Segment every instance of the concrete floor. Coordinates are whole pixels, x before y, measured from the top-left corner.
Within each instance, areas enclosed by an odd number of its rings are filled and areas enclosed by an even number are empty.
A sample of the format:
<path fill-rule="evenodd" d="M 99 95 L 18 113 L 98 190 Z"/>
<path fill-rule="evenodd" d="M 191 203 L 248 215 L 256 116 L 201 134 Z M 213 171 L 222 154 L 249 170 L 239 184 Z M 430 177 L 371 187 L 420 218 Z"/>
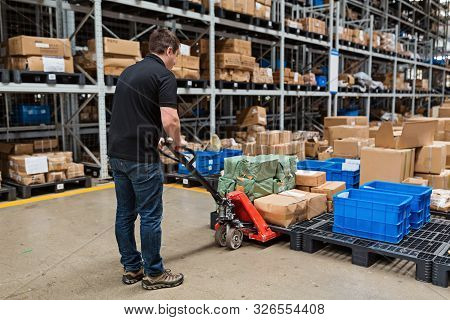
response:
<path fill-rule="evenodd" d="M 142 289 L 140 285 L 126 286 L 121 283 L 121 268 L 114 233 L 115 196 L 112 189 L 0 209 L 0 268 L 2 276 L 0 283 L 0 298 L 5 299 L 450 299 L 450 290 L 419 282 L 414 279 L 415 268 L 414 264 L 398 261 L 381 260 L 368 269 L 352 265 L 350 253 L 334 248 L 322 250 L 313 255 L 289 250 L 288 242 L 278 241 L 268 247 L 246 242 L 237 252 L 214 246 L 213 233 L 208 227 L 210 211 L 215 207 L 209 194 L 173 188 L 165 188 L 165 218 L 163 224 L 163 255 L 166 267 L 185 274 L 185 283 L 180 287 L 149 292 Z"/>

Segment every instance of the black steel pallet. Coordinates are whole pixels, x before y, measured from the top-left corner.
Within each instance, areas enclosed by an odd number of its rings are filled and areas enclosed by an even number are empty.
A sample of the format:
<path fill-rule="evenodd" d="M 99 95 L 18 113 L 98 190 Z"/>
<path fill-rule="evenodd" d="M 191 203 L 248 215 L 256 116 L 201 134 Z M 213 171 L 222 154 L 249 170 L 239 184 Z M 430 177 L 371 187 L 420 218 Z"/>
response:
<path fill-rule="evenodd" d="M 416 236 L 414 231 L 407 236 L 398 244 L 392 244 L 376 241 L 335 233 L 332 230 L 333 221 L 331 219 L 320 225 L 306 230 L 303 234 L 303 251 L 310 253 L 316 252 L 324 247 L 328 244 L 332 244 L 340 246 L 346 247 L 352 250 L 352 263 L 364 267 L 369 267 L 377 261 L 381 256 L 411 261 L 416 264 L 416 279 L 420 281 L 431 282 L 432 278 L 432 269 L 433 261 L 445 245 L 444 242 L 424 239 Z"/>
<path fill-rule="evenodd" d="M 274 30 L 280 30 L 280 25 L 279 23 L 264 19 L 256 17 L 253 17 L 253 25 L 260 27 L 273 29 Z"/>
<path fill-rule="evenodd" d="M 118 82 L 119 77 L 117 76 L 109 75 L 105 75 L 105 85 L 108 86 L 116 86 Z"/>
<path fill-rule="evenodd" d="M 179 88 L 183 87 L 182 88 L 190 89 L 188 88 L 201 88 L 206 89 L 208 86 L 208 81 L 206 80 L 201 80 L 181 79 L 177 79 L 177 87 Z"/>
<path fill-rule="evenodd" d="M 435 216 L 442 217 L 446 219 L 450 219 L 450 212 L 446 212 L 440 211 L 430 210 L 430 214 Z"/>
<path fill-rule="evenodd" d="M 355 87 L 340 87 L 339 90 L 339 92 L 348 92 L 357 93 L 361 92 L 359 88 Z"/>
<path fill-rule="evenodd" d="M 305 31 L 300 29 L 298 34 L 305 37 L 317 40 L 326 41 L 328 40 L 328 36 L 312 32 Z"/>
<path fill-rule="evenodd" d="M 437 286 L 447 288 L 449 284 L 450 264 L 450 251 L 449 247 L 442 249 L 442 252 L 433 260 L 432 271 L 432 283 Z M 450 244 L 446 245 L 450 246 Z"/>
<path fill-rule="evenodd" d="M 10 179 L 6 179 L 6 184 L 10 186 L 15 188 L 17 192 L 17 196 L 24 199 L 29 198 L 32 196 L 33 191 L 37 190 L 41 190 L 52 189 L 54 193 L 63 192 L 67 186 L 76 186 L 86 188 L 92 187 L 91 177 L 84 176 L 82 177 L 68 179 L 58 182 L 52 182 L 40 184 L 30 185 L 26 186 L 18 183 Z"/>
<path fill-rule="evenodd" d="M 219 7 L 215 7 L 215 16 L 219 18 L 236 21 L 237 22 L 242 22 L 248 24 L 253 24 L 254 18 L 253 16 L 248 15 L 231 11 L 229 11 Z"/>
<path fill-rule="evenodd" d="M 190 188 L 194 187 L 201 186 L 201 184 L 197 178 L 191 175 L 182 174 L 176 173 L 178 172 L 175 172 L 171 173 L 165 173 L 164 176 L 164 182 L 165 184 L 170 183 L 180 183 L 182 184 L 184 188 Z M 204 176 L 204 177 L 211 185 L 215 190 L 217 190 L 218 184 L 218 180 L 220 176 L 219 174 L 215 174 L 217 175 Z"/>
<path fill-rule="evenodd" d="M 230 82 L 222 80 L 216 80 L 215 82 L 217 90 L 218 89 L 237 89 L 250 90 L 251 86 L 252 85 L 248 82 Z"/>
<path fill-rule="evenodd" d="M 174 7 L 187 11 L 188 10 L 192 10 L 199 13 L 203 14 L 205 13 L 205 9 L 202 4 L 194 3 L 190 1 L 186 0 L 158 0 L 158 4 Z"/>
<path fill-rule="evenodd" d="M 10 81 L 10 71 L 5 69 L 0 69 L 0 82 L 3 83 L 9 83 Z"/>
<path fill-rule="evenodd" d="M 273 84 L 265 84 L 255 83 L 251 83 L 251 89 L 254 90 L 273 90 L 275 89 L 275 85 Z"/>
<path fill-rule="evenodd" d="M 16 189 L 13 187 L 8 186 L 6 185 L 2 185 L 0 188 L 0 196 L 1 200 L 10 201 L 16 200 Z"/>
<path fill-rule="evenodd" d="M 85 85 L 86 83 L 84 74 L 78 73 L 47 72 L 30 71 L 18 70 L 11 70 L 11 77 L 13 82 L 18 84 L 23 83 L 35 83 L 58 84 L 68 84 Z"/>

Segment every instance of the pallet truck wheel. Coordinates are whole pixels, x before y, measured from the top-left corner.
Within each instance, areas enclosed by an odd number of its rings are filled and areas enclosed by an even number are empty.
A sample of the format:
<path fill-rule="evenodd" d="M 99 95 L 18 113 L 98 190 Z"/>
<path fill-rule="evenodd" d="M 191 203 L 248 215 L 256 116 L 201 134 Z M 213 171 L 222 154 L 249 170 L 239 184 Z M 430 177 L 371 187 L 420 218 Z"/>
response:
<path fill-rule="evenodd" d="M 230 249 L 235 250 L 239 248 L 242 244 L 243 238 L 243 233 L 240 229 L 234 228 L 230 228 L 227 234 L 226 235 L 226 246 Z"/>
<path fill-rule="evenodd" d="M 227 245 L 226 242 L 226 225 L 222 224 L 221 224 L 215 233 L 215 241 L 218 246 L 224 247 Z"/>

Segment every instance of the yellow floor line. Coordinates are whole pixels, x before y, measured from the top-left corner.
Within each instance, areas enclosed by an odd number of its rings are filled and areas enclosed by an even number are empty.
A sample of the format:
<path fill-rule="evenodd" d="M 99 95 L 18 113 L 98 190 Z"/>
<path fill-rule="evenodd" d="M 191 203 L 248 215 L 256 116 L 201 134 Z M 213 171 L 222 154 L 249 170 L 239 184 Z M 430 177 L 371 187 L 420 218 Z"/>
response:
<path fill-rule="evenodd" d="M 114 183 L 108 183 L 106 184 L 99 185 L 92 187 L 73 190 L 67 191 L 60 193 L 50 194 L 39 196 L 34 197 L 26 199 L 19 199 L 14 201 L 8 202 L 4 202 L 0 203 L 0 209 L 10 207 L 22 205 L 32 203 L 54 199 L 61 198 L 92 192 L 115 188 L 114 187 Z M 209 193 L 204 189 L 199 187 L 185 188 L 179 184 L 173 183 L 171 184 L 165 184 L 164 186 L 169 188 L 182 189 L 187 191 L 191 191 L 203 193 Z"/>
<path fill-rule="evenodd" d="M 34 197 L 26 199 L 21 199 L 9 202 L 4 202 L 0 203 L 0 208 L 4 208 L 22 205 L 37 202 L 66 197 L 81 194 L 92 192 L 109 189 L 114 188 L 114 183 L 109 183 L 105 184 L 99 185 L 92 187 L 73 190 L 67 191 L 60 193 L 50 194 L 39 196 Z"/>

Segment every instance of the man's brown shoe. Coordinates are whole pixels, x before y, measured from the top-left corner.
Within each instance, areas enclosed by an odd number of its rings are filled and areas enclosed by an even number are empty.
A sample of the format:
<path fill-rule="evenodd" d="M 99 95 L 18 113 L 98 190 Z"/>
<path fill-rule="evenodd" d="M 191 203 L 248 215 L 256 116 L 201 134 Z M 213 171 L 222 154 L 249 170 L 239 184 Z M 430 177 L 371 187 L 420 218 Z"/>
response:
<path fill-rule="evenodd" d="M 140 270 L 134 271 L 124 271 L 124 273 L 122 277 L 122 282 L 125 284 L 129 285 L 134 284 L 142 280 L 144 276 L 144 272 L 142 268 Z"/>
<path fill-rule="evenodd" d="M 161 275 L 155 276 L 151 276 L 147 275 L 143 278 L 142 283 L 142 288 L 149 290 L 154 290 L 158 289 L 175 287 L 181 285 L 183 282 L 184 278 L 183 274 L 172 274 L 170 269 L 166 269 Z"/>

